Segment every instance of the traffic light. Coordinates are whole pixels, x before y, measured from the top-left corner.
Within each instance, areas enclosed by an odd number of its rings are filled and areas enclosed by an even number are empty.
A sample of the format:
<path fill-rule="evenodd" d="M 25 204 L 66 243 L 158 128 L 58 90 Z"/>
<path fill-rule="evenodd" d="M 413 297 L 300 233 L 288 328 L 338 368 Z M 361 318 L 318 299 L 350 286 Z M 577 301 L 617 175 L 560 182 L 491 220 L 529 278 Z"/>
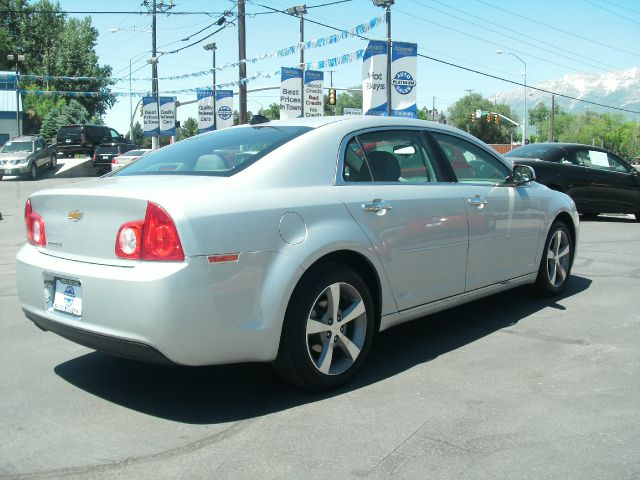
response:
<path fill-rule="evenodd" d="M 473 114 L 471 114 L 470 119 L 471 123 L 476 123 L 476 118 L 475 113 Z"/>
<path fill-rule="evenodd" d="M 494 123 L 495 125 L 499 125 L 500 123 L 500 115 L 497 113 L 495 113 L 494 116 Z"/>
<path fill-rule="evenodd" d="M 334 106 L 336 105 L 336 90 L 335 88 L 331 88 L 329 89 L 328 98 L 328 104 Z"/>
<path fill-rule="evenodd" d="M 490 124 L 491 122 L 491 112 L 487 112 L 486 115 L 486 122 Z"/>

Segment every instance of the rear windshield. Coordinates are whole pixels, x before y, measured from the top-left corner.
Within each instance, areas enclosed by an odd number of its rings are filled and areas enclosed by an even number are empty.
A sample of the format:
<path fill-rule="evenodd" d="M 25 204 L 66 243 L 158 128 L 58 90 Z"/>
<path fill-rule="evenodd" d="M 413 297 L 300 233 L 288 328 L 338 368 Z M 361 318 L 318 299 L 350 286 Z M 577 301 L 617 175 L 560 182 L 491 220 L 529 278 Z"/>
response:
<path fill-rule="evenodd" d="M 95 151 L 96 154 L 113 154 L 118 153 L 118 147 L 117 145 L 115 146 L 98 146 Z"/>
<path fill-rule="evenodd" d="M 264 125 L 246 127 L 234 127 L 196 136 L 150 153 L 124 168 L 114 172 L 114 176 L 175 174 L 184 175 L 230 176 L 242 170 L 264 156 L 296 137 L 310 130 L 310 127 L 279 127 Z"/>
<path fill-rule="evenodd" d="M 33 152 L 33 142 L 29 141 L 7 141 L 0 151 L 4 153 Z"/>
<path fill-rule="evenodd" d="M 539 159 L 549 161 L 557 161 L 561 156 L 562 151 L 559 147 L 543 144 L 529 144 L 517 148 L 505 154 L 506 157 L 513 157 Z"/>
<path fill-rule="evenodd" d="M 59 130 L 57 135 L 60 137 L 63 137 L 71 135 L 80 135 L 82 132 L 82 127 L 78 126 L 74 126 L 76 127 L 61 127 Z"/>
<path fill-rule="evenodd" d="M 124 156 L 140 156 L 147 152 L 146 150 L 132 150 L 125 153 Z"/>

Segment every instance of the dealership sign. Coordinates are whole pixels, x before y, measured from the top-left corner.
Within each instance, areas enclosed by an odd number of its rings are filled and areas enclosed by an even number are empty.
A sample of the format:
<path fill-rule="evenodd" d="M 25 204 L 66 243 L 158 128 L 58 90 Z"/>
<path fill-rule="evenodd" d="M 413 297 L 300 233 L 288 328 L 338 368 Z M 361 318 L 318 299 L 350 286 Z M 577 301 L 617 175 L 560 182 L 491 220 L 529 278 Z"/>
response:
<path fill-rule="evenodd" d="M 281 74 L 280 101 L 280 119 L 288 119 L 297 118 L 301 116 L 302 97 L 301 92 L 302 86 L 303 70 L 298 68 L 293 68 L 281 67 Z"/>
<path fill-rule="evenodd" d="M 233 90 L 216 90 L 216 128 L 221 129 L 233 126 L 234 119 L 233 118 Z"/>
<path fill-rule="evenodd" d="M 213 130 L 215 129 L 214 108 L 214 98 L 212 89 L 197 89 L 198 109 L 198 133 L 202 133 Z"/>
<path fill-rule="evenodd" d="M 145 137 L 152 136 L 159 136 L 158 109 L 157 97 L 148 96 L 142 98 L 143 116 L 143 133 Z"/>
<path fill-rule="evenodd" d="M 393 42 L 392 49 L 391 78 L 392 87 L 391 90 L 391 99 L 392 115 L 413 118 L 417 118 L 417 83 L 416 79 L 417 69 L 417 44 L 413 43 L 399 42 Z"/>

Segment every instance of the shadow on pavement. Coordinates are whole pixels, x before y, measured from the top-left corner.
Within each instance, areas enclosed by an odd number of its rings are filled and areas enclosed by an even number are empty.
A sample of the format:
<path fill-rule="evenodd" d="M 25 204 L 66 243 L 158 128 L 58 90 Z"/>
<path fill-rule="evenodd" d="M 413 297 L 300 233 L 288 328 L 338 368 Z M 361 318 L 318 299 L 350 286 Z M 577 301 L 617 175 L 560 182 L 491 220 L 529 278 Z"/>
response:
<path fill-rule="evenodd" d="M 90 353 L 58 365 L 54 370 L 61 378 L 80 389 L 123 407 L 161 418 L 191 424 L 225 423 L 256 417 L 335 396 L 379 382 L 466 345 L 502 329 L 526 320 L 529 315 L 548 307 L 564 310 L 561 300 L 586 291 L 592 283 L 590 279 L 573 276 L 567 291 L 559 297 L 545 298 L 533 295 L 527 288 L 521 288 L 499 294 L 395 327 L 378 335 L 368 358 L 353 382 L 336 390 L 319 394 L 303 391 L 282 382 L 269 364 L 243 364 L 203 367 L 160 366 L 122 359 L 98 352 Z"/>

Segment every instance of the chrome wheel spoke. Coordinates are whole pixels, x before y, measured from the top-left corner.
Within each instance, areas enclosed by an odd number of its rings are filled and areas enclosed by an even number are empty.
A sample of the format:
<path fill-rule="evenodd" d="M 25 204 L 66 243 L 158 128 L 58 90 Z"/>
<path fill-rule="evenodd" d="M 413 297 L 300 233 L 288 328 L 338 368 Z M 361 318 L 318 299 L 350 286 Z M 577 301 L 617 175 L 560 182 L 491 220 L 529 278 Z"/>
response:
<path fill-rule="evenodd" d="M 329 330 L 329 326 L 323 322 L 313 319 L 309 318 L 307 321 L 306 330 L 306 334 L 309 335 L 320 333 L 324 332 Z"/>
<path fill-rule="evenodd" d="M 555 235 L 555 243 L 554 252 L 557 257 L 560 248 L 562 237 L 562 231 L 560 230 L 558 230 Z"/>
<path fill-rule="evenodd" d="M 343 312 L 342 324 L 346 324 L 357 318 L 365 312 L 364 302 L 360 299 L 353 301 L 352 305 Z"/>
<path fill-rule="evenodd" d="M 331 319 L 335 321 L 337 320 L 338 313 L 340 300 L 340 284 L 337 283 L 330 286 L 327 292 L 328 304 L 329 302 L 328 308 L 331 313 Z"/>
<path fill-rule="evenodd" d="M 352 361 L 355 361 L 358 356 L 360 352 L 360 348 L 356 345 L 346 336 L 342 336 L 339 340 L 339 345 L 346 355 L 350 357 Z"/>
<path fill-rule="evenodd" d="M 559 277 L 559 282 L 561 285 L 564 281 L 566 277 L 566 272 L 564 268 L 560 262 L 558 262 L 555 269 Z"/>
<path fill-rule="evenodd" d="M 547 259 L 550 260 L 555 260 L 555 255 L 552 248 L 549 248 L 548 252 L 547 253 Z"/>
<path fill-rule="evenodd" d="M 558 254 L 558 257 L 563 257 L 569 254 L 570 252 L 570 248 L 568 243 Z"/>
<path fill-rule="evenodd" d="M 318 368 L 321 372 L 325 374 L 329 374 L 332 362 L 333 357 L 334 345 L 333 338 L 329 338 L 324 340 L 321 354 L 318 360 Z"/>
<path fill-rule="evenodd" d="M 555 285 L 556 277 L 556 264 L 555 260 L 551 262 L 550 261 L 549 269 L 550 267 L 549 274 L 549 279 L 552 285 Z"/>

